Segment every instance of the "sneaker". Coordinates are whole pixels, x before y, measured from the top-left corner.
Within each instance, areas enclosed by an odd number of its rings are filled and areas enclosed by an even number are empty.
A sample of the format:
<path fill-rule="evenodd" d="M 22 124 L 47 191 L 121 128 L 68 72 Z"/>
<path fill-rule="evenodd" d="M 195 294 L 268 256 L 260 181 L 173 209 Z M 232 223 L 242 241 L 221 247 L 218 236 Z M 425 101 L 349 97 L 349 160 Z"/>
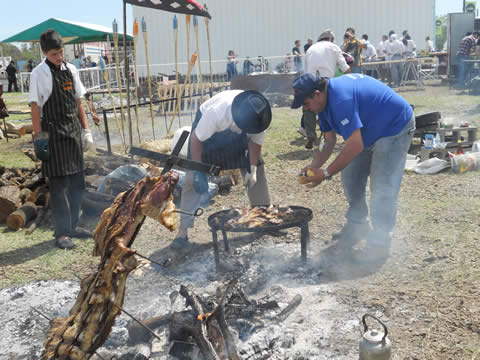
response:
<path fill-rule="evenodd" d="M 189 241 L 187 236 L 183 237 L 176 237 L 172 242 L 170 246 L 173 249 L 179 250 L 189 246 L 191 244 Z"/>
<path fill-rule="evenodd" d="M 304 137 L 308 137 L 307 136 L 306 130 L 302 127 L 298 127 L 297 130 L 298 133 Z"/>
<path fill-rule="evenodd" d="M 70 237 L 64 235 L 55 238 L 55 243 L 58 248 L 63 249 L 74 249 L 76 246 L 72 241 Z"/>
<path fill-rule="evenodd" d="M 312 149 L 314 144 L 316 140 L 316 138 L 310 137 L 308 137 L 307 140 L 307 142 L 305 146 L 306 149 Z"/>
<path fill-rule="evenodd" d="M 341 231 L 332 235 L 332 240 L 341 241 L 344 243 L 347 243 L 353 246 L 354 245 L 369 234 L 370 230 L 370 227 L 368 223 L 358 224 L 354 224 L 347 222 L 341 230 Z"/>

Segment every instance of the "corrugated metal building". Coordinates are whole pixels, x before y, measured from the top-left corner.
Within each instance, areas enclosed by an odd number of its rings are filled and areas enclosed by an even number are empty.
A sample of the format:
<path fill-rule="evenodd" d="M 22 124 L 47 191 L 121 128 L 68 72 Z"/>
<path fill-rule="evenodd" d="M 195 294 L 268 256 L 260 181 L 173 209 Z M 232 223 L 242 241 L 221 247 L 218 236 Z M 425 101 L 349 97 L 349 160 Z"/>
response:
<path fill-rule="evenodd" d="M 209 0 L 207 4 L 212 18 L 209 24 L 212 52 L 212 59 L 217 60 L 226 60 L 228 50 L 232 49 L 242 58 L 248 56 L 279 56 L 291 52 L 296 39 L 301 40 L 302 50 L 307 38 L 311 37 L 315 41 L 321 31 L 327 27 L 335 31 L 337 45 L 342 41 L 345 29 L 350 26 L 354 27 L 358 38 L 365 33 L 369 35 L 370 42 L 376 46 L 380 40 L 382 34 L 386 34 L 393 29 L 398 34 L 407 29 L 416 43 L 418 49 L 425 49 L 425 36 L 434 37 L 435 25 L 435 0 L 293 0 Z M 148 27 L 148 41 L 150 64 L 174 63 L 174 48 L 173 14 L 141 7 L 133 7 L 133 17 L 139 20 L 144 16 Z M 185 15 L 177 15 L 179 22 L 178 53 L 179 61 L 185 62 L 187 58 L 186 49 L 186 34 Z M 208 59 L 208 51 L 204 18 L 199 18 L 200 55 L 202 63 Z M 144 46 L 141 35 L 138 37 L 137 64 L 145 64 Z M 195 49 L 195 36 L 192 23 L 190 34 L 190 53 Z M 225 63 L 218 63 L 214 71 L 225 71 Z M 205 73 L 207 68 L 202 65 Z"/>

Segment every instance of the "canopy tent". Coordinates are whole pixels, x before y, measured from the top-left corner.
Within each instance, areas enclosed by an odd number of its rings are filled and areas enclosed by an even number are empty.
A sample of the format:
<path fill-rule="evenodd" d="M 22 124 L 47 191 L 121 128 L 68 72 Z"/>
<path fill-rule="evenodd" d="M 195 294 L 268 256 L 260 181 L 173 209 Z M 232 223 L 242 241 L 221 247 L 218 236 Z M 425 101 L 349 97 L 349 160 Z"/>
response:
<path fill-rule="evenodd" d="M 112 29 L 104 26 L 92 24 L 68 21 L 54 18 L 51 18 L 43 22 L 6 39 L 0 42 L 39 42 L 40 36 L 46 29 L 55 29 L 61 36 L 66 44 L 72 44 L 90 42 L 96 42 L 107 41 L 113 37 L 112 33 Z M 133 39 L 132 35 L 127 35 L 127 40 L 132 41 Z M 119 34 L 119 39 L 123 41 L 123 34 Z"/>
<path fill-rule="evenodd" d="M 186 14 L 201 16 L 211 18 L 209 14 L 197 1 L 193 0 L 123 0 L 127 3 L 132 5 L 151 8 L 170 12 Z"/>

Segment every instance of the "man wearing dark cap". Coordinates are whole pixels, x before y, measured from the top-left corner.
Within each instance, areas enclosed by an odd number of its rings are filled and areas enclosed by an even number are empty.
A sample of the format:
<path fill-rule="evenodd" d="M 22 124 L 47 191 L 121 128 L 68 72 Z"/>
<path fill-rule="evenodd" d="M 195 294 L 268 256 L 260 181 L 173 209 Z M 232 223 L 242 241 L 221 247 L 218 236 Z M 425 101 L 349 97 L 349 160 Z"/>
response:
<path fill-rule="evenodd" d="M 346 246 L 352 246 L 364 237 L 367 237 L 367 248 L 361 251 L 361 258 L 368 261 L 384 260 L 388 257 L 391 241 L 391 234 L 396 221 L 397 201 L 408 151 L 415 128 L 414 116 L 411 106 L 399 95 L 383 83 L 363 74 L 349 74 L 333 79 L 324 79 L 312 74 L 304 74 L 296 79 L 293 84 L 295 95 L 292 108 L 303 107 L 318 114 L 320 128 L 325 137 L 325 144 L 321 150 L 315 152 L 312 162 L 303 171 L 311 170 L 316 174 L 309 179 L 309 187 L 314 187 L 327 180 L 341 171 L 344 190 L 349 206 L 346 216 L 347 222 L 339 233 L 332 236 Z M 345 142 L 343 149 L 332 163 L 324 166 L 334 150 L 337 134 L 341 135 Z M 366 198 L 366 185 L 370 176 L 371 195 L 370 204 L 370 218 L 373 229 L 368 224 L 368 208 Z"/>
<path fill-rule="evenodd" d="M 219 166 L 223 169 L 241 169 L 244 183 L 251 205 L 270 205 L 270 198 L 264 168 L 264 164 L 261 158 L 261 148 L 264 141 L 265 131 L 270 125 L 272 114 L 269 102 L 262 94 L 256 91 L 228 90 L 216 95 L 201 105 L 192 126 L 188 149 L 188 158 L 198 161 Z M 208 189 L 208 183 L 206 173 L 194 172 L 187 172 L 182 189 L 181 204 L 182 211 L 192 213 L 199 207 L 203 196 L 207 195 Z M 182 214 L 178 234 L 172 244 L 172 248 L 181 248 L 188 245 L 188 228 L 192 228 L 194 224 L 194 217 Z"/>

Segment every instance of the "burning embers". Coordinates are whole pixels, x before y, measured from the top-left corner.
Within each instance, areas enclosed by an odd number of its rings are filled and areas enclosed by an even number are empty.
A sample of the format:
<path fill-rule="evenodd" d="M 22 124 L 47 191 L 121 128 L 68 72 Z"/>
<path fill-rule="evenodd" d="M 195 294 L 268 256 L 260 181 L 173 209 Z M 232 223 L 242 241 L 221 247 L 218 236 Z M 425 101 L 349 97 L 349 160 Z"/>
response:
<path fill-rule="evenodd" d="M 125 285 L 129 273 L 137 267 L 137 261 L 135 257 L 135 251 L 129 248 L 132 244 L 146 216 L 154 218 L 170 230 L 174 230 L 176 226 L 176 218 L 171 193 L 178 179 L 178 175 L 169 172 L 165 176 L 147 177 L 139 181 L 135 187 L 126 192 L 119 194 L 111 207 L 104 211 L 95 231 L 95 244 L 94 255 L 102 256 L 97 272 L 82 280 L 80 292 L 72 309 L 69 317 L 52 319 L 42 359 L 54 359 L 77 360 L 89 359 L 108 337 L 117 316 L 121 312 L 125 293 Z"/>
<path fill-rule="evenodd" d="M 151 328 L 169 327 L 169 340 L 173 343 L 170 349 L 170 354 L 180 359 L 199 359 L 199 352 L 202 358 L 211 360 L 222 359 L 234 360 L 240 358 L 236 345 L 235 337 L 230 329 L 230 325 L 241 338 L 247 337 L 256 330 L 265 326 L 264 321 L 268 314 L 274 321 L 282 322 L 295 310 L 302 300 L 301 295 L 296 295 L 287 307 L 279 313 L 272 316 L 271 313 L 277 311 L 279 307 L 276 301 L 261 301 L 249 300 L 238 283 L 238 279 L 232 279 L 224 286 L 217 288 L 216 295 L 204 298 L 194 293 L 192 289 L 182 285 L 179 292 L 172 293 L 170 297 L 173 303 L 179 294 L 185 299 L 185 305 L 190 309 L 145 320 L 142 324 L 146 324 Z M 144 343 L 151 340 L 150 334 L 141 325 L 135 324 L 129 327 L 129 333 L 135 341 Z"/>

